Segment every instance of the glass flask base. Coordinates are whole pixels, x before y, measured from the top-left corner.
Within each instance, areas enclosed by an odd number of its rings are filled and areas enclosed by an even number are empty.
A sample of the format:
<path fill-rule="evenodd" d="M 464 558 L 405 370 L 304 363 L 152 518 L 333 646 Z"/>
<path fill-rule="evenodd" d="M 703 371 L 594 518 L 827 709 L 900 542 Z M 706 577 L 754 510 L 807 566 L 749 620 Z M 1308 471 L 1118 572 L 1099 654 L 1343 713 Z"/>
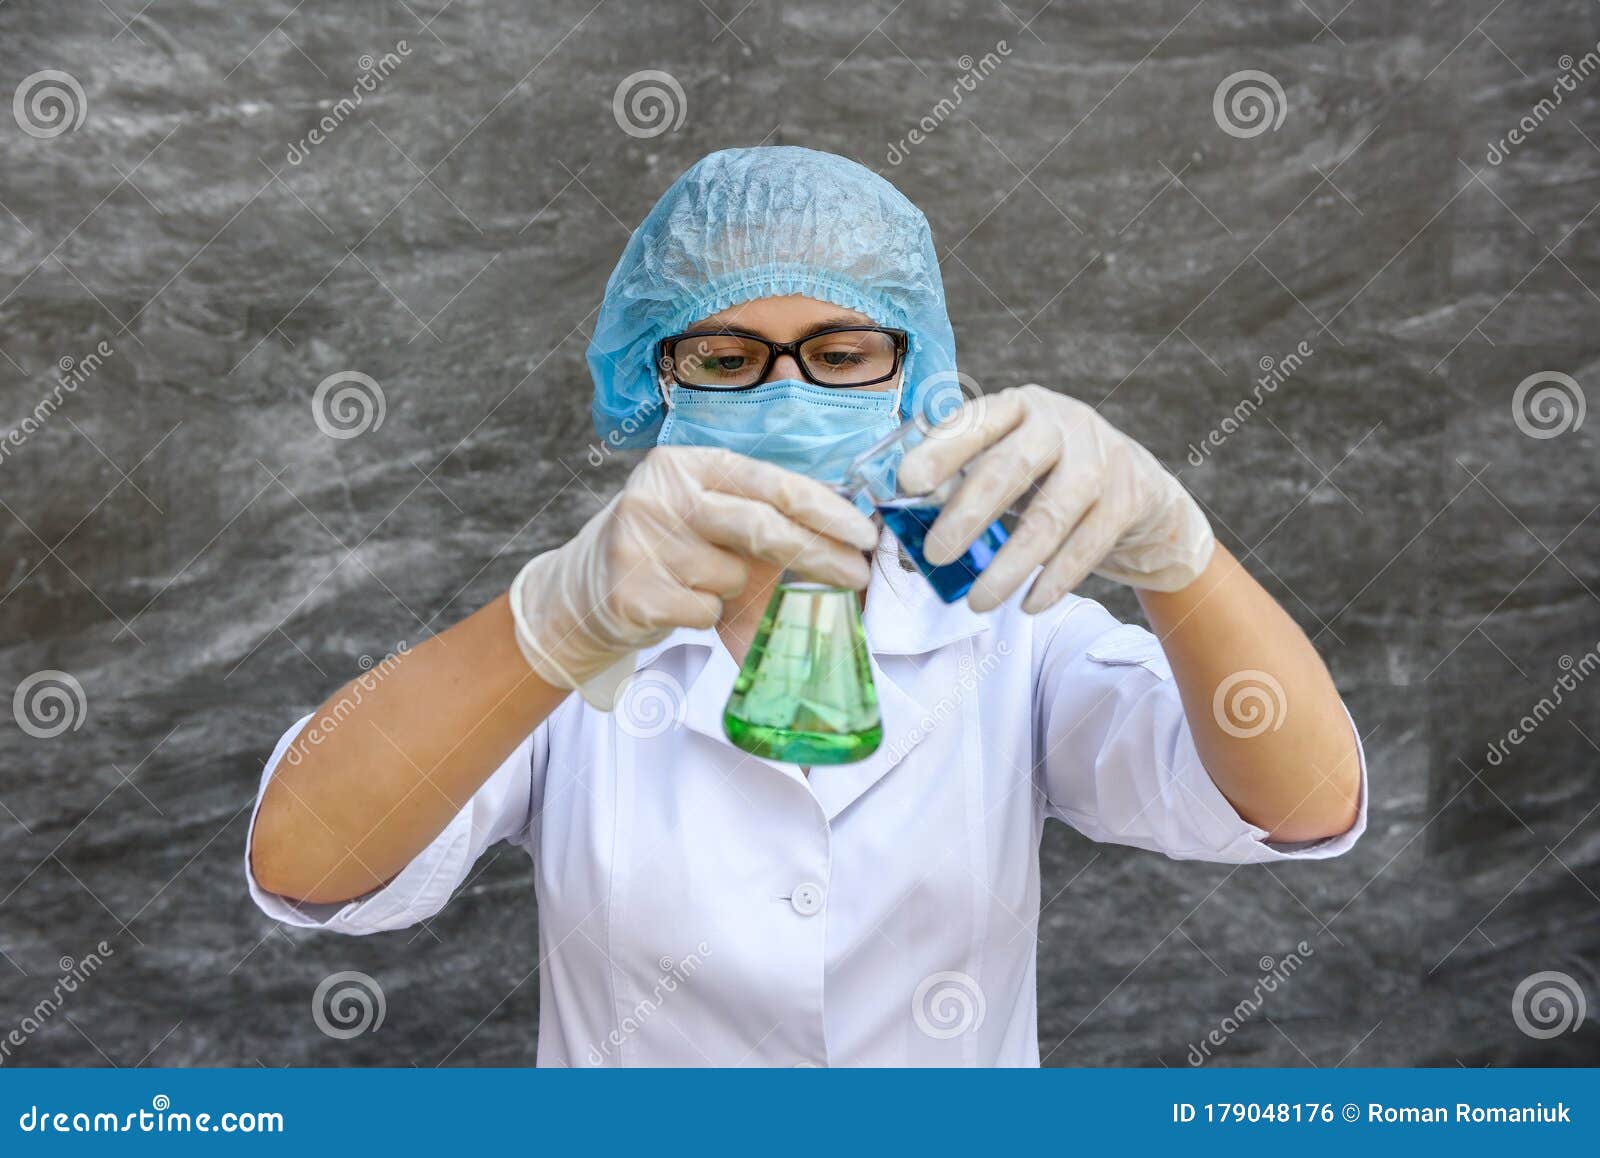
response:
<path fill-rule="evenodd" d="M 731 742 L 742 750 L 767 759 L 803 765 L 833 765 L 857 762 L 871 756 L 880 746 L 882 738 L 881 725 L 864 731 L 844 734 L 806 732 L 751 724 L 725 713 L 724 730 Z"/>
<path fill-rule="evenodd" d="M 734 746 L 763 758 L 804 765 L 838 765 L 866 759 L 881 744 L 882 728 L 857 595 L 853 590 L 800 581 L 785 576 L 766 608 L 724 709 L 723 730 Z"/>

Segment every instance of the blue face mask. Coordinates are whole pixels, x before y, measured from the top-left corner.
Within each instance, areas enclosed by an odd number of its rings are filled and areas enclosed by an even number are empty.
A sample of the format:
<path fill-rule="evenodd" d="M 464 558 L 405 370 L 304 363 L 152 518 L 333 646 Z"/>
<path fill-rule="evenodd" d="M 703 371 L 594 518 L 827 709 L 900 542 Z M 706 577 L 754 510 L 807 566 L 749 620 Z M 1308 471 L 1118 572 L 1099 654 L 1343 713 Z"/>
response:
<path fill-rule="evenodd" d="M 673 384 L 669 389 L 669 411 L 657 440 L 659 445 L 719 447 L 760 459 L 829 484 L 842 482 L 851 461 L 899 425 L 899 390 L 821 387 L 792 378 L 738 391 L 703 390 Z"/>

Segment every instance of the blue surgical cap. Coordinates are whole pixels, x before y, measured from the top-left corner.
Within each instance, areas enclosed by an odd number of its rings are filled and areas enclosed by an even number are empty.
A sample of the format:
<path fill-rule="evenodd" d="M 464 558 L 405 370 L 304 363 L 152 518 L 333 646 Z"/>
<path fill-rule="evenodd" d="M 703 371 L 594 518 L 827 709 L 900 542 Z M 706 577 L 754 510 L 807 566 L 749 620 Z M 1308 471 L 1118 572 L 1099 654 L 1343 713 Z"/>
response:
<path fill-rule="evenodd" d="M 663 417 L 655 363 L 657 342 L 709 315 L 755 298 L 800 294 L 863 313 L 882 325 L 907 330 L 911 340 L 903 372 L 902 414 L 926 411 L 929 391 L 948 391 L 956 384 L 954 340 L 930 229 L 924 214 L 886 180 L 857 163 L 835 155 L 797 147 L 775 146 L 718 151 L 703 158 L 674 182 L 635 231 L 609 279 L 587 356 L 594 383 L 593 419 L 597 433 L 615 447 L 653 446 Z"/>

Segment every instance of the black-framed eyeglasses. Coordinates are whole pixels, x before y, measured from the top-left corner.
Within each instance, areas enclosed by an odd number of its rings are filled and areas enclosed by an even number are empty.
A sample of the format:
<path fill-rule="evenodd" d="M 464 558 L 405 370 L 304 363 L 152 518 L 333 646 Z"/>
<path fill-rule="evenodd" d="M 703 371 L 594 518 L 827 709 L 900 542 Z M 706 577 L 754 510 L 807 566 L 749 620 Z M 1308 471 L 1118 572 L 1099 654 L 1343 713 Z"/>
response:
<path fill-rule="evenodd" d="M 742 331 L 687 332 L 664 338 L 659 345 L 658 365 L 664 376 L 680 385 L 700 389 L 731 390 L 751 389 L 763 382 L 780 356 L 792 356 L 806 382 L 826 387 L 860 387 L 886 382 L 899 373 L 908 342 L 906 331 L 884 327 L 848 326 L 824 329 L 791 343 L 779 343 Z"/>

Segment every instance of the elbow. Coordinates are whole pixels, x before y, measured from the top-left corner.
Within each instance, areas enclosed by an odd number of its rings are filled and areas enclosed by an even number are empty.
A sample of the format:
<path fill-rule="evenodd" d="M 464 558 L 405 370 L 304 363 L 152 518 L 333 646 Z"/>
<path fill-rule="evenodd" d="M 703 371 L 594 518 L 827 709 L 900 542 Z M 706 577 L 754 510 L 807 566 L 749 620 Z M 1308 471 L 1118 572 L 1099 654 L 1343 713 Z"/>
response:
<path fill-rule="evenodd" d="M 1267 829 L 1269 842 L 1290 844 L 1321 841 L 1343 836 L 1355 826 L 1359 817 L 1361 784 L 1360 775 L 1356 774 L 1336 784 L 1324 779 L 1321 791 L 1316 793 L 1275 823 L 1261 826 Z"/>
<path fill-rule="evenodd" d="M 251 837 L 248 852 L 250 878 L 261 890 L 294 902 L 310 901 L 304 881 L 296 872 L 293 862 L 285 856 L 282 842 L 277 839 L 269 812 L 264 808 L 258 816 Z"/>
<path fill-rule="evenodd" d="M 1262 816 L 1248 819 L 1268 833 L 1267 840 L 1273 843 L 1296 844 L 1328 840 L 1348 834 L 1360 818 L 1364 776 L 1362 754 L 1354 727 L 1343 711 L 1330 712 L 1322 732 L 1299 738 L 1273 754 L 1266 772 L 1276 765 L 1279 774 L 1263 777 L 1274 785 L 1271 792 L 1254 800 Z"/>
<path fill-rule="evenodd" d="M 337 895 L 333 872 L 318 872 L 314 861 L 287 830 L 280 812 L 270 795 L 258 814 L 248 849 L 250 875 L 256 885 L 264 891 L 294 903 L 336 903 L 350 898 Z"/>
<path fill-rule="evenodd" d="M 1290 817 L 1280 824 L 1271 828 L 1266 839 L 1270 844 L 1298 844 L 1328 840 L 1344 835 L 1355 825 L 1357 814 L 1353 807 L 1341 822 L 1334 822 L 1312 818 Z"/>
<path fill-rule="evenodd" d="M 358 894 L 339 888 L 326 875 L 319 881 L 311 880 L 305 871 L 273 857 L 260 855 L 258 845 L 253 844 L 251 851 L 251 874 L 256 884 L 261 890 L 295 904 L 338 904 L 354 899 Z"/>

